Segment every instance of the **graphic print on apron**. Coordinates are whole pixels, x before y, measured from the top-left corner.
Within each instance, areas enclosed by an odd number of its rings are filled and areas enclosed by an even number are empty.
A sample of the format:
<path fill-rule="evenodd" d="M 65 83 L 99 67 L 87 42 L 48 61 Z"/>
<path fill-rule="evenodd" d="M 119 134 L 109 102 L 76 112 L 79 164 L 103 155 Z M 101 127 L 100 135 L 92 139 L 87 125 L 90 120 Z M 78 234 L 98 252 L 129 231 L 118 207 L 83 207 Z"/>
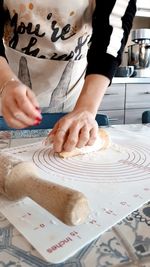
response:
<path fill-rule="evenodd" d="M 49 111 L 58 112 L 63 112 L 65 99 L 66 99 L 68 90 L 69 88 L 70 80 L 71 82 L 72 71 L 74 63 L 73 61 L 69 61 L 65 68 L 61 77 L 56 88 L 53 91 L 50 102 L 49 107 Z"/>
<path fill-rule="evenodd" d="M 84 80 L 84 76 L 87 64 L 87 60 L 86 57 L 88 49 L 88 44 L 90 40 L 92 32 L 92 15 L 94 10 L 95 0 L 76 0 L 76 2 L 70 2 L 70 0 L 66 0 L 65 4 L 60 1 L 51 0 L 42 2 L 38 0 L 28 1 L 19 0 L 19 1 L 4 0 L 4 4 L 7 14 L 9 14 L 8 20 L 5 26 L 5 45 L 6 55 L 12 69 L 22 82 L 32 89 L 36 96 L 41 108 L 47 112 L 68 112 L 73 108 L 82 88 Z"/>
<path fill-rule="evenodd" d="M 27 61 L 26 57 L 22 56 L 21 57 L 19 62 L 19 66 L 18 77 L 22 83 L 23 83 L 31 89 L 32 89 L 32 85 L 31 81 L 30 74 Z"/>

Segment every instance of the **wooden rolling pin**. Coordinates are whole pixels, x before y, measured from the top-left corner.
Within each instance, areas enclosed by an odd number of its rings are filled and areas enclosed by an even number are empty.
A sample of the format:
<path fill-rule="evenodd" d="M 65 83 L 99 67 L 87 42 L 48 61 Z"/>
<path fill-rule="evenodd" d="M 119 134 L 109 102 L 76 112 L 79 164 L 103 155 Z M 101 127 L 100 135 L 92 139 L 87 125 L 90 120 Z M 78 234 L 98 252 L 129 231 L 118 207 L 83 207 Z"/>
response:
<path fill-rule="evenodd" d="M 64 223 L 68 225 L 78 225 L 84 222 L 87 217 L 89 213 L 89 207 L 87 199 L 81 192 L 44 180 L 39 177 L 37 167 L 31 162 L 25 162 L 21 161 L 10 155 L 5 153 L 0 153 L 0 193 L 1 193 L 11 200 L 16 200 L 28 196 L 36 202 L 55 216 Z"/>

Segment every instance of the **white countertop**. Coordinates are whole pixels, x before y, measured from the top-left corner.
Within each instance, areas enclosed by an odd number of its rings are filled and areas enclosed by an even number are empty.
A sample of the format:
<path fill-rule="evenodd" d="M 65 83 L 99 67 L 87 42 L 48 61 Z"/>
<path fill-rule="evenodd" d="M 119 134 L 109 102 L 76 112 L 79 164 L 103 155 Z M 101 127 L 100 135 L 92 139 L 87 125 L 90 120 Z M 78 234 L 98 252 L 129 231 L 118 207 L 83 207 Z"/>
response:
<path fill-rule="evenodd" d="M 142 77 L 141 78 L 137 78 L 133 77 L 135 78 L 121 77 L 114 77 L 112 81 L 112 84 L 125 83 L 131 84 L 132 83 L 143 83 L 141 84 L 146 83 L 144 84 L 149 83 L 150 85 L 150 77 L 146 78 Z"/>

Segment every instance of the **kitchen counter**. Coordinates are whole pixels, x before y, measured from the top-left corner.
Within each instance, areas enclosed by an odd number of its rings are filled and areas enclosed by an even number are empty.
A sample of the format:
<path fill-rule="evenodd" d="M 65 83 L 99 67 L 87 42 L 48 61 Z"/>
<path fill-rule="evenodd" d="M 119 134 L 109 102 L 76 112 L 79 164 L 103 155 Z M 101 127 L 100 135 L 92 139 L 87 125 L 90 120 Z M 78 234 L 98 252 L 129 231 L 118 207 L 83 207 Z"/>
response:
<path fill-rule="evenodd" d="M 142 77 L 144 78 L 134 78 L 130 77 L 132 78 L 124 77 L 114 77 L 112 81 L 112 84 L 125 84 L 123 83 L 127 84 L 125 83 L 132 84 L 137 84 L 135 83 L 142 84 L 147 84 L 149 83 L 150 85 L 150 77 L 146 78 Z"/>
<path fill-rule="evenodd" d="M 0 266 L 27 267 L 48 267 L 52 266 L 67 267 L 121 267 L 150 267 L 150 201 L 142 207 L 131 214 L 112 228 L 103 234 L 93 242 L 64 263 L 58 264 L 56 265 L 45 262 L 41 256 L 37 252 L 25 239 L 8 221 L 1 213 L 0 216 Z M 19 130 L 15 132 L 0 132 L 0 149 L 41 141 L 47 134 L 48 130 L 41 130 L 23 131 Z M 111 127 L 119 129 L 121 131 L 131 129 L 135 132 L 137 132 L 143 136 L 146 134 L 150 135 L 150 125 L 121 125 Z M 150 191 L 150 188 L 146 189 Z"/>

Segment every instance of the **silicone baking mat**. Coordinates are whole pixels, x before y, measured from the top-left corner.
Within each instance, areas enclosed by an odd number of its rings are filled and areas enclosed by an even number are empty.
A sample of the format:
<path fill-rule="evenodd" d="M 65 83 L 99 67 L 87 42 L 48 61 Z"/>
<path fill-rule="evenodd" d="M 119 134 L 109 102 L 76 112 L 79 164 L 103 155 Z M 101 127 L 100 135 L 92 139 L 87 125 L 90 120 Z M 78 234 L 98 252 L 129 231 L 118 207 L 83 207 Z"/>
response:
<path fill-rule="evenodd" d="M 91 213 L 83 225 L 72 227 L 66 225 L 62 223 L 53 216 L 30 199 L 26 198 L 17 202 L 11 202 L 1 197 L 0 210 L 8 219 L 47 261 L 53 263 L 59 263 L 64 261 L 126 216 L 150 199 L 150 146 L 149 142 L 150 130 L 147 136 L 142 134 L 141 136 L 135 132 L 131 132 L 127 130 L 122 131 L 118 129 L 108 128 L 112 141 L 112 145 L 109 149 L 71 158 L 67 159 L 62 159 L 52 152 L 51 147 L 46 147 L 40 142 L 28 145 L 12 148 L 6 151 L 21 159 L 28 160 L 32 160 L 38 168 L 41 177 L 52 181 L 78 190 L 84 193 L 88 198 L 91 210 Z"/>

